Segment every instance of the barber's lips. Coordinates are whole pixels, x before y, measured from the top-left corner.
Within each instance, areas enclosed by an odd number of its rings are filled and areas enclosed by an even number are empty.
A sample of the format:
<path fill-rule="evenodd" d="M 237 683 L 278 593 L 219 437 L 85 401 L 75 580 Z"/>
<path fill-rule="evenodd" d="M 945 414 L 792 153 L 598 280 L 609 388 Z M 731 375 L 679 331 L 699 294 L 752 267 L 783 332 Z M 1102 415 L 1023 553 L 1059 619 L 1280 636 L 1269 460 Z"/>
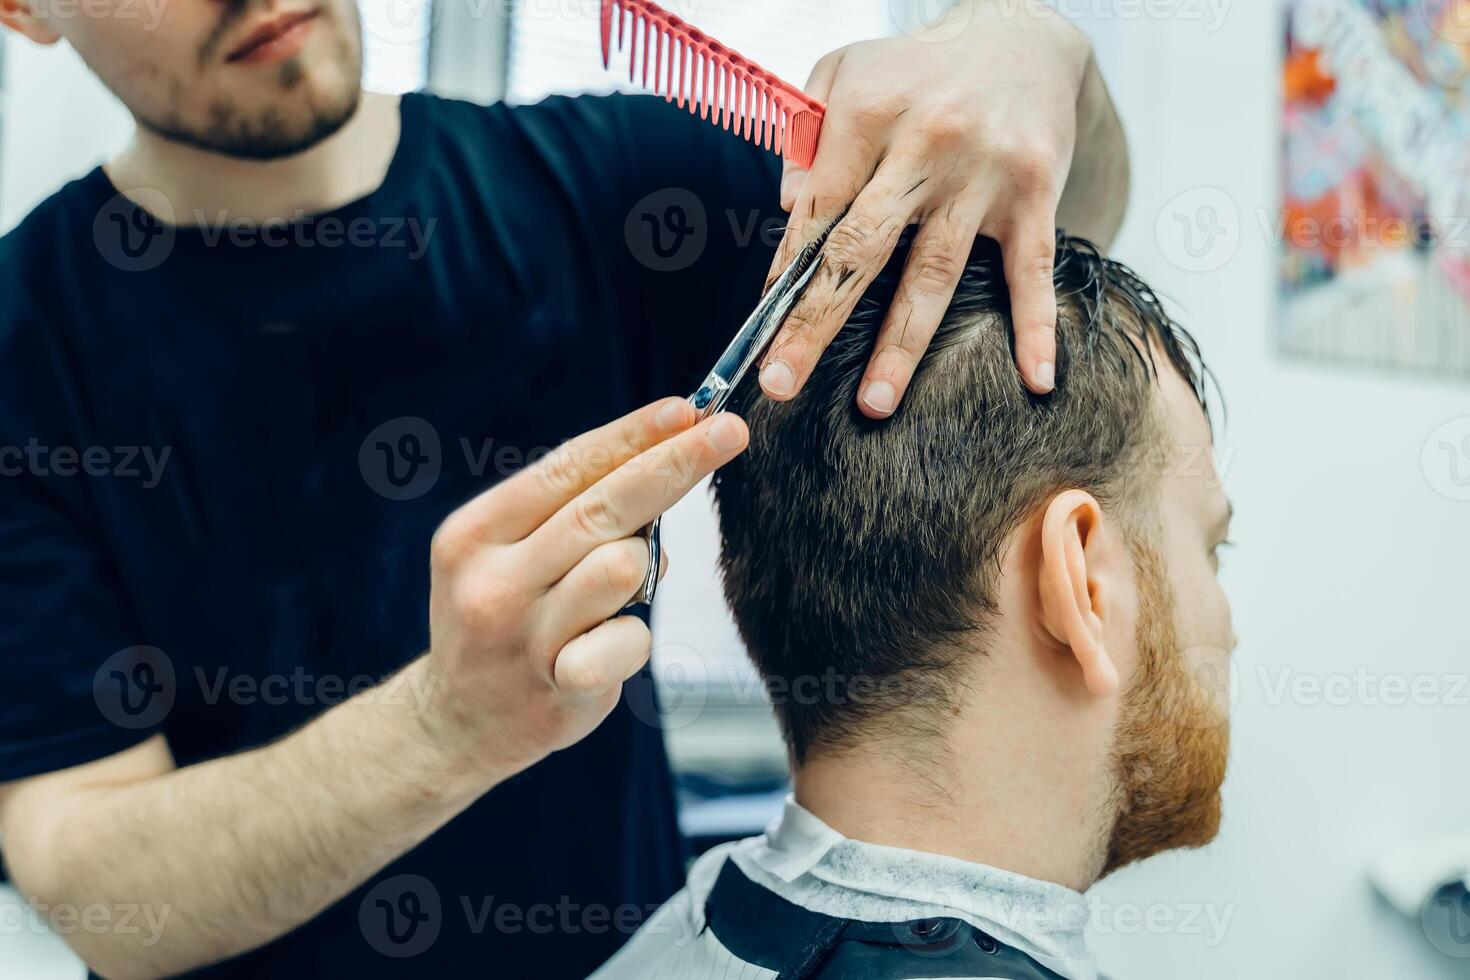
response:
<path fill-rule="evenodd" d="M 228 53 L 225 60 L 229 63 L 252 64 L 267 64 L 282 61 L 298 53 L 304 45 L 320 10 L 311 11 L 279 16 L 259 26 L 246 37 L 244 41 Z"/>

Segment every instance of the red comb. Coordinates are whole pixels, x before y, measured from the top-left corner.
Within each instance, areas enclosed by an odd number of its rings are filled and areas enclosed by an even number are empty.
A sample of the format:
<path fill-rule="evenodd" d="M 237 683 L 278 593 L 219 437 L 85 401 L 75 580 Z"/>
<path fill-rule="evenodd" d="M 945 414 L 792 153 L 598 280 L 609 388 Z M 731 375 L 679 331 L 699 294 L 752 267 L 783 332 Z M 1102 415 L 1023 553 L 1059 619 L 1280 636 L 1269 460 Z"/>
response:
<path fill-rule="evenodd" d="M 781 154 L 799 167 L 812 166 L 825 109 L 824 105 L 648 0 L 601 0 L 601 36 L 604 67 L 609 64 L 615 19 L 618 51 L 622 50 L 626 26 L 630 45 L 629 80 L 637 81 L 641 63 L 641 85 L 682 106 L 687 102 L 691 113 L 698 110 L 702 117 L 736 131 L 746 139 Z"/>

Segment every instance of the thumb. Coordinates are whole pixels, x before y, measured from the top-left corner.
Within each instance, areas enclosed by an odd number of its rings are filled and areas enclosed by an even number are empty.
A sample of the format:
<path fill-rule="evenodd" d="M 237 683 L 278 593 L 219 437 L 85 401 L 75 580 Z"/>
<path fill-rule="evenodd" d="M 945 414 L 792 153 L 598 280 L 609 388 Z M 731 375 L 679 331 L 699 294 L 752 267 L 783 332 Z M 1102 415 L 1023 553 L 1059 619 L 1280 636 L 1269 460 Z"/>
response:
<path fill-rule="evenodd" d="M 803 90 L 807 95 L 824 103 L 828 100 L 839 67 L 848 49 L 844 47 L 828 53 L 817 62 Z M 783 158 L 783 172 L 780 187 L 780 201 L 782 209 L 791 212 L 809 171 L 802 168 Z"/>

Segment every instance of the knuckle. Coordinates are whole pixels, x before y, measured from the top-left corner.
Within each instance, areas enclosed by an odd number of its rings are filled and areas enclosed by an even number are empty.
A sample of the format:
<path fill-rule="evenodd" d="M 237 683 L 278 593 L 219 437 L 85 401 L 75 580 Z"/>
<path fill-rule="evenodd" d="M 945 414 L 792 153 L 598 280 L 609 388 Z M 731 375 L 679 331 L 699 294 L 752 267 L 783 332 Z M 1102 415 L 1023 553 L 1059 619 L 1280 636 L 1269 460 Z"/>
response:
<path fill-rule="evenodd" d="M 1024 196 L 1040 197 L 1053 195 L 1056 191 L 1057 165 L 1055 155 L 1038 146 L 1019 145 L 1008 148 L 1003 157 L 1004 166 L 1017 190 Z"/>
<path fill-rule="evenodd" d="M 478 632 L 493 629 L 503 624 L 514 616 L 516 604 L 512 592 L 497 579 L 492 579 L 462 584 L 453 592 L 453 606 L 456 618 L 468 629 Z"/>
<path fill-rule="evenodd" d="M 944 100 L 933 106 L 926 112 L 920 128 L 923 137 L 932 145 L 940 147 L 951 147 L 968 139 L 978 131 L 973 108 L 969 105 L 958 101 Z"/>
<path fill-rule="evenodd" d="M 641 586 L 645 575 L 645 562 L 633 548 L 621 544 L 610 549 L 608 554 L 602 565 L 604 584 L 610 594 L 617 596 L 629 595 Z"/>
<path fill-rule="evenodd" d="M 555 675 L 559 685 L 572 692 L 590 692 L 598 689 L 602 683 L 600 666 L 596 658 L 583 655 L 558 656 L 555 668 Z"/>
<path fill-rule="evenodd" d="M 891 95 L 880 93 L 869 93 L 855 99 L 850 108 L 851 117 L 856 126 L 864 129 L 883 126 L 895 118 L 902 107 L 898 104 L 898 100 Z"/>
<path fill-rule="evenodd" d="M 466 520 L 457 512 L 448 517 L 433 534 L 430 544 L 430 562 L 432 570 L 444 572 L 449 571 L 459 566 L 471 546 Z"/>
<path fill-rule="evenodd" d="M 545 489 L 554 494 L 560 495 L 573 491 L 578 484 L 578 470 L 575 454 L 565 447 L 545 457 L 538 468 L 539 477 Z"/>
<path fill-rule="evenodd" d="M 959 280 L 962 270 L 962 263 L 957 253 L 947 243 L 936 240 L 928 244 L 913 257 L 911 276 L 914 287 L 927 291 L 947 289 Z"/>
<path fill-rule="evenodd" d="M 796 371 L 807 360 L 809 340 L 816 334 L 816 321 L 807 305 L 807 301 L 803 298 L 792 310 L 781 325 L 779 341 L 772 345 L 770 358 L 783 360 Z"/>
<path fill-rule="evenodd" d="M 829 235 L 823 249 L 828 259 L 840 267 L 850 267 L 860 265 L 866 261 L 879 231 L 879 223 L 864 212 L 853 212 L 840 222 Z"/>
<path fill-rule="evenodd" d="M 670 452 L 664 476 L 668 487 L 680 487 L 692 484 L 696 475 L 707 458 L 709 444 L 707 440 L 701 440 L 696 447 L 676 447 Z"/>
<path fill-rule="evenodd" d="M 1030 280 L 1039 283 L 1050 283 L 1053 277 L 1054 269 L 1054 254 L 1050 247 L 1043 248 L 1038 241 L 1034 250 L 1026 253 L 1029 257 L 1021 260 L 1016 271 L 1018 279 L 1023 281 Z"/>
<path fill-rule="evenodd" d="M 577 530 L 587 537 L 599 538 L 615 532 L 619 525 L 618 515 L 606 495 L 594 492 L 583 495 L 577 499 L 573 507 L 573 517 Z"/>

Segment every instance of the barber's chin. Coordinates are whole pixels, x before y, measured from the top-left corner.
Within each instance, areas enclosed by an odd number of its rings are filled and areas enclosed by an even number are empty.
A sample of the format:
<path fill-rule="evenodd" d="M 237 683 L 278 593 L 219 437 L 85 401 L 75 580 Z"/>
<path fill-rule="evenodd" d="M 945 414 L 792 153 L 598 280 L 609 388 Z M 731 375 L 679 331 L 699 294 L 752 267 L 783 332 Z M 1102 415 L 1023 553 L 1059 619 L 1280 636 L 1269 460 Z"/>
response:
<path fill-rule="evenodd" d="M 216 118 L 209 126 L 166 125 L 140 119 L 141 123 L 170 140 L 231 158 L 263 162 L 286 159 L 309 151 L 338 133 L 358 112 L 361 101 L 361 91 L 355 84 L 332 97 L 305 99 L 295 92 L 277 96 L 273 99 L 253 102 L 237 96 L 236 101 L 216 109 Z"/>

